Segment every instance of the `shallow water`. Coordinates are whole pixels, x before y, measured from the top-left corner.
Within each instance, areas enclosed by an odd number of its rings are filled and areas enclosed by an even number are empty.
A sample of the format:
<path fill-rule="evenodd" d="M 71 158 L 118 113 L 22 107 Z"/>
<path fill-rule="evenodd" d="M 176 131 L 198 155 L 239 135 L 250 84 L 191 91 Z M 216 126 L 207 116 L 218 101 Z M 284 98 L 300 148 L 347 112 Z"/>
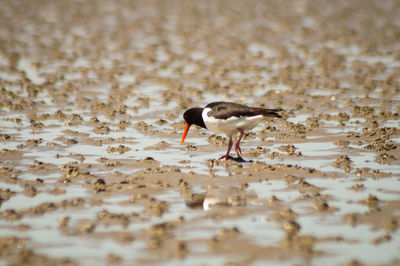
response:
<path fill-rule="evenodd" d="M 23 261 L 33 264 L 98 264 L 217 265 L 233 263 L 245 265 L 310 265 L 360 263 L 371 265 L 397 265 L 399 261 L 400 189 L 399 56 L 395 27 L 400 7 L 397 1 L 387 1 L 385 5 L 361 1 L 350 2 L 340 1 L 332 5 L 316 1 L 287 4 L 280 1 L 259 2 L 248 5 L 239 1 L 187 3 L 157 1 L 142 3 L 120 1 L 90 2 L 24 3 L 26 13 L 19 10 L 19 1 L 0 6 L 0 17 L 6 18 L 0 30 L 0 37 L 4 42 L 0 55 L 0 254 L 0 264 L 18 264 Z M 254 106 L 283 109 L 282 118 L 260 124 L 241 143 L 244 162 L 221 162 L 217 159 L 226 153 L 226 140 L 215 140 L 212 132 L 192 126 L 184 145 L 180 144 L 183 128 L 182 114 L 188 108 L 219 100 L 233 101 Z"/>

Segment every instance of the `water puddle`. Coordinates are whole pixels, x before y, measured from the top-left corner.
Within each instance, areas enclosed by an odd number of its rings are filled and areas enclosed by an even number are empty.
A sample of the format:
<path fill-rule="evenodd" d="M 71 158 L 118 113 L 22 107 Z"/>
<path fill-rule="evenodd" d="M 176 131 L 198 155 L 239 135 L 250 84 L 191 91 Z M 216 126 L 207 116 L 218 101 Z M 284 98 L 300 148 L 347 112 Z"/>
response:
<path fill-rule="evenodd" d="M 0 251 L 5 264 L 12 264 L 16 261 L 38 261 L 25 254 L 43 255 L 44 264 L 57 264 L 54 259 L 68 258 L 74 263 L 86 265 L 99 264 L 219 265 L 232 263 L 258 265 L 302 265 L 345 264 L 352 260 L 362 263 L 387 264 L 399 261 L 400 191 L 398 93 L 399 48 L 392 33 L 396 6 L 390 1 L 378 7 L 372 2 L 365 3 L 361 12 L 354 3 L 335 2 L 334 6 L 312 3 L 313 9 L 301 1 L 292 5 L 258 3 L 250 6 L 226 5 L 223 9 L 214 2 L 179 5 L 173 2 L 147 2 L 139 5 L 114 2 L 104 4 L 64 1 L 45 6 L 40 3 L 23 3 L 27 12 L 19 12 L 18 3 L 0 5 L 5 25 L 0 35 L 4 43 L 0 58 L 0 241 L 6 237 L 27 238 L 27 242 Z M 180 142 L 184 126 L 182 115 L 187 108 L 204 106 L 213 101 L 235 101 L 252 106 L 281 107 L 283 118 L 260 124 L 242 142 L 243 158 L 247 161 L 218 162 L 228 147 L 208 139 L 213 133 L 204 129 L 192 128 L 184 144 Z M 198 203 L 196 208 L 188 205 L 189 199 Z M 338 39 L 337 28 L 345 30 Z M 368 31 L 379 33 L 371 37 Z"/>

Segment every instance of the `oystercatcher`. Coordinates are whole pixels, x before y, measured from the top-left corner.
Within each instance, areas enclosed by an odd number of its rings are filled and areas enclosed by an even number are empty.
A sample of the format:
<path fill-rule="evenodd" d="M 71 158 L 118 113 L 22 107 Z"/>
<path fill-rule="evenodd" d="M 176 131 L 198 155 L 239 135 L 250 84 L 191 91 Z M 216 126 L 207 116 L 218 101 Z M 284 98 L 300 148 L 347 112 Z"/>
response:
<path fill-rule="evenodd" d="M 240 134 L 235 146 L 235 150 L 239 160 L 242 160 L 240 155 L 241 153 L 240 142 L 246 131 L 251 129 L 266 118 L 271 117 L 281 118 L 281 116 L 276 112 L 283 111 L 279 109 L 268 109 L 257 107 L 252 107 L 232 102 L 213 102 L 208 104 L 203 108 L 190 108 L 182 115 L 186 123 L 184 132 L 180 143 L 183 144 L 189 129 L 191 125 L 195 124 L 196 125 L 213 131 L 217 133 L 224 133 L 229 139 L 227 153 L 219 159 L 224 160 L 228 160 L 230 151 L 233 145 L 232 137 L 236 138 L 238 133 Z"/>

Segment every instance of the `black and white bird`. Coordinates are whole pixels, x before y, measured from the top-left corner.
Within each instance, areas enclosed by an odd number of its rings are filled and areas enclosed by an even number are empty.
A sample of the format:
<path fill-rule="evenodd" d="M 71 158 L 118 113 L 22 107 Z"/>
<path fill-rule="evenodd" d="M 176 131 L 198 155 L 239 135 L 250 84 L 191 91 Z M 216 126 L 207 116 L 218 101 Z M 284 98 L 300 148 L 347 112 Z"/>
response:
<path fill-rule="evenodd" d="M 184 132 L 182 137 L 181 144 L 183 144 L 190 127 L 192 124 L 208 129 L 217 133 L 224 133 L 229 139 L 227 153 L 219 159 L 224 160 L 228 160 L 230 151 L 233 145 L 233 138 L 237 138 L 237 133 L 239 133 L 239 137 L 235 144 L 235 150 L 238 157 L 241 161 L 241 153 L 240 142 L 244 135 L 245 131 L 253 129 L 256 125 L 267 118 L 275 117 L 280 118 L 282 117 L 276 112 L 283 111 L 279 109 L 268 109 L 257 107 L 252 107 L 232 102 L 213 102 L 208 104 L 203 108 L 190 108 L 182 115 L 186 123 Z"/>

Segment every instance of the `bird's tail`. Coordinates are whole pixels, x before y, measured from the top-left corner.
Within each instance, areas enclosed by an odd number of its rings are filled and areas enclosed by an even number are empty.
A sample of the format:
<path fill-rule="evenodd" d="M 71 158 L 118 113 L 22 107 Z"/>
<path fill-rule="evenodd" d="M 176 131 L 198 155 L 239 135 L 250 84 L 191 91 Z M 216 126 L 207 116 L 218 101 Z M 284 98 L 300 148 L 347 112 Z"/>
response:
<path fill-rule="evenodd" d="M 282 117 L 278 112 L 284 111 L 281 109 L 270 109 L 260 108 L 259 112 L 264 116 L 267 117 L 273 117 L 282 118 Z"/>

